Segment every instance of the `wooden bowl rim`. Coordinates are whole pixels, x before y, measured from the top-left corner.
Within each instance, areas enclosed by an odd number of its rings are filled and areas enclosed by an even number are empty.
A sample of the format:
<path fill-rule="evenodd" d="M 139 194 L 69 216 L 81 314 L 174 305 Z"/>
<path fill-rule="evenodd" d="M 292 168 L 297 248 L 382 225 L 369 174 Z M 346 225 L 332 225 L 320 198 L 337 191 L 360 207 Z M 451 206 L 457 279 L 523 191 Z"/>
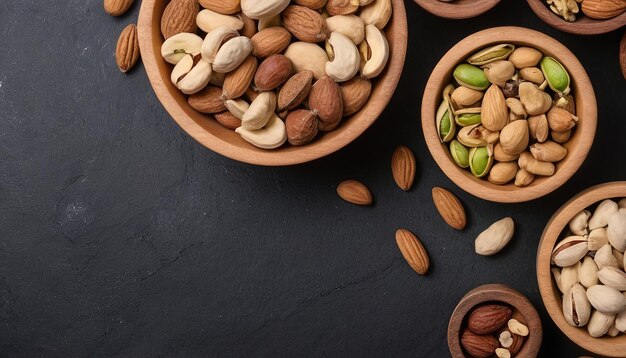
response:
<path fill-rule="evenodd" d="M 389 25 L 393 30 L 393 38 L 389 39 L 391 54 L 385 71 L 374 83 L 372 94 L 376 91 L 380 94 L 376 97 L 372 96 L 359 112 L 347 119 L 339 128 L 304 146 L 286 146 L 273 150 L 263 150 L 255 147 L 248 143 L 236 145 L 216 134 L 209 131 L 192 119 L 164 85 L 165 81 L 169 81 L 169 77 L 165 78 L 160 74 L 157 61 L 164 61 L 160 56 L 160 50 L 154 44 L 163 42 L 158 30 L 158 42 L 154 37 L 152 26 L 155 9 L 156 0 L 143 0 L 138 21 L 138 33 L 142 59 L 150 82 L 159 100 L 170 115 L 184 131 L 200 143 L 213 151 L 232 159 L 251 164 L 270 166 L 282 166 L 298 164 L 318 159 L 335 152 L 352 142 L 374 123 L 389 103 L 397 86 L 402 73 L 406 55 L 408 30 L 406 13 L 403 0 L 392 0 L 394 11 Z"/>
<path fill-rule="evenodd" d="M 592 84 L 583 66 L 572 52 L 554 38 L 540 32 L 522 27 L 505 26 L 483 30 L 470 35 L 451 48 L 442 58 L 433 70 L 425 88 L 422 103 L 421 115 L 423 134 L 430 153 L 446 176 L 462 189 L 475 196 L 490 201 L 505 203 L 512 203 L 528 201 L 544 196 L 557 189 L 573 176 L 587 157 L 595 136 L 597 121 L 597 104 Z M 451 83 L 453 78 L 447 76 L 455 66 L 475 52 L 493 43 L 510 42 L 539 48 L 546 54 L 554 56 L 568 69 L 573 80 L 572 85 L 576 99 L 577 114 L 582 120 L 572 136 L 581 136 L 578 140 L 579 144 L 571 148 L 566 158 L 559 163 L 558 169 L 553 176 L 538 178 L 528 187 L 517 187 L 510 183 L 506 185 L 495 185 L 485 179 L 475 178 L 466 170 L 458 167 L 452 159 L 447 148 L 439 140 L 434 119 L 441 95 L 439 88 L 443 89 L 444 84 Z"/>
<path fill-rule="evenodd" d="M 552 320 L 565 335 L 576 344 L 585 349 L 596 354 L 612 357 L 623 357 L 626 350 L 626 335 L 619 336 L 614 338 L 610 337 L 596 338 L 589 336 L 585 328 L 577 328 L 569 325 L 565 320 L 562 310 L 562 303 L 558 289 L 553 281 L 550 269 L 551 254 L 560 235 L 574 215 L 600 201 L 611 198 L 626 197 L 626 180 L 601 184 L 589 188 L 576 195 L 555 212 L 545 227 L 538 247 L 536 263 L 538 284 L 543 303 Z"/>
<path fill-rule="evenodd" d="M 434 15 L 444 18 L 453 19 L 465 19 L 478 16 L 488 11 L 497 5 L 501 0 L 458 0 L 453 3 L 448 3 L 437 0 L 414 0 L 420 7 Z"/>
<path fill-rule="evenodd" d="M 461 327 L 466 316 L 473 308 L 481 304 L 489 302 L 498 301 L 508 304 L 518 310 L 524 317 L 531 333 L 517 356 L 522 357 L 536 357 L 540 349 L 543 335 L 541 320 L 537 311 L 528 298 L 518 291 L 504 284 L 486 284 L 473 289 L 463 296 L 454 310 L 449 321 L 447 336 L 448 344 L 451 355 L 455 358 L 465 358 L 460 342 Z"/>
<path fill-rule="evenodd" d="M 594 35 L 607 33 L 620 28 L 626 25 L 626 11 L 618 16 L 609 19 L 601 20 L 593 19 L 586 16 L 579 18 L 573 22 L 566 21 L 551 11 L 546 5 L 543 0 L 527 0 L 527 2 L 535 14 L 547 24 L 559 30 L 573 34 L 586 35 Z"/>

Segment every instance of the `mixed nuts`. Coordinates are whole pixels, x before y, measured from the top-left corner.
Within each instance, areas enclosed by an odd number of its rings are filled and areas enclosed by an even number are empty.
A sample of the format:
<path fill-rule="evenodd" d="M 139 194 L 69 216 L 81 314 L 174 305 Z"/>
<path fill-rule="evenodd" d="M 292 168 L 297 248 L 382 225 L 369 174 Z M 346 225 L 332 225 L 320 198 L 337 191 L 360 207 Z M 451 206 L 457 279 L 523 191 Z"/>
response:
<path fill-rule="evenodd" d="M 527 47 L 517 47 L 512 44 L 498 44 L 484 49 L 470 56 L 465 63 L 460 64 L 453 70 L 453 77 L 458 86 L 450 84 L 443 89 L 442 100 L 435 118 L 440 141 L 448 146 L 452 158 L 459 167 L 468 169 L 475 177 L 485 178 L 493 184 L 502 185 L 513 181 L 516 186 L 527 186 L 538 176 L 552 176 L 555 171 L 555 165 L 567 155 L 567 149 L 563 144 L 568 141 L 577 122 L 574 99 L 571 93 L 569 73 L 557 59 L 545 55 L 535 48 Z"/>
<path fill-rule="evenodd" d="M 626 248 L 626 199 L 617 202 L 609 199 L 600 202 L 593 212 L 585 210 L 574 216 L 569 223 L 561 241 L 557 243 L 552 253 L 552 272 L 556 285 L 562 294 L 563 313 L 566 321 L 574 327 L 586 327 L 590 336 L 597 337 L 608 335 L 613 337 L 626 332 L 626 278 L 624 252 Z"/>
<path fill-rule="evenodd" d="M 181 92 L 187 95 L 190 106 L 199 112 L 214 115 L 217 121 L 240 135 L 243 139 L 260 148 L 273 149 L 281 146 L 286 142 L 297 147 L 309 143 L 321 132 L 331 131 L 339 126 L 343 118 L 361 110 L 369 98 L 372 88 L 371 81 L 383 72 L 389 57 L 389 46 L 383 30 L 391 18 L 392 10 L 391 0 L 368 0 L 354 1 L 332 0 L 269 0 L 265 1 L 247 0 L 199 1 L 187 0 L 172 0 L 165 9 L 161 22 L 161 31 L 165 40 L 161 48 L 162 57 L 173 66 L 171 80 Z"/>
<path fill-rule="evenodd" d="M 568 22 L 572 22 L 576 20 L 576 16 L 581 12 L 588 17 L 599 20 L 609 19 L 621 15 L 626 9 L 626 1 L 622 0 L 546 0 L 546 3 L 553 12 L 561 17 Z"/>

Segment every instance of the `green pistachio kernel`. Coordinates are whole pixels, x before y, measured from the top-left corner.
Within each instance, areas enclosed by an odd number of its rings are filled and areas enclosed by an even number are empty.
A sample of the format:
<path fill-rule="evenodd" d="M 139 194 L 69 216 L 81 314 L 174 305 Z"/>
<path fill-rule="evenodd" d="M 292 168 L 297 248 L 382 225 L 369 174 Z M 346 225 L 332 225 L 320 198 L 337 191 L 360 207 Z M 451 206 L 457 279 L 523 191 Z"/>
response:
<path fill-rule="evenodd" d="M 472 89 L 480 91 L 487 89 L 491 85 L 485 74 L 483 70 L 478 67 L 468 64 L 459 64 L 455 69 L 453 73 L 454 78 L 459 84 Z"/>
<path fill-rule="evenodd" d="M 450 152 L 452 157 L 457 165 L 462 168 L 466 168 L 469 167 L 469 150 L 459 142 L 456 140 L 452 140 L 450 143 Z"/>
<path fill-rule="evenodd" d="M 470 149 L 469 157 L 469 161 L 470 169 L 473 175 L 477 177 L 483 177 L 488 174 L 490 170 L 493 163 L 493 156 L 489 154 L 487 147 L 478 147 Z"/>
<path fill-rule="evenodd" d="M 458 115 L 455 118 L 456 123 L 461 126 L 466 126 L 473 125 L 481 123 L 481 114 L 479 113 L 466 113 Z"/>
<path fill-rule="evenodd" d="M 551 57 L 545 57 L 540 61 L 540 66 L 546 80 L 551 89 L 560 94 L 565 95 L 570 92 L 570 78 L 568 73 L 564 66 L 555 59 Z"/>
<path fill-rule="evenodd" d="M 515 46 L 511 44 L 502 44 L 486 48 L 471 56 L 467 61 L 469 63 L 473 65 L 484 65 L 498 60 L 502 60 L 507 58 L 512 52 L 515 48 Z"/>

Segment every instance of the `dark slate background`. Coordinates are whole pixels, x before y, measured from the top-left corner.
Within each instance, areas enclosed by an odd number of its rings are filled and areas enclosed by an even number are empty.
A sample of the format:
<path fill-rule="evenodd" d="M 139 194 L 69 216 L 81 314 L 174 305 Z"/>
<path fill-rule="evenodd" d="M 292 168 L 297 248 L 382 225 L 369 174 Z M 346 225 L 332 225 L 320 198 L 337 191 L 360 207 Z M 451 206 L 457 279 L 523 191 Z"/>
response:
<path fill-rule="evenodd" d="M 489 13 L 471 20 L 451 21 L 436 18 L 407 0 L 410 44 L 404 73 L 394 97 L 384 114 L 363 136 L 338 153 L 308 164 L 283 168 L 265 168 L 238 163 L 211 152 L 192 140 L 172 121 L 155 96 L 141 65 L 126 76 L 118 72 L 113 56 L 118 35 L 127 24 L 136 21 L 138 3 L 122 19 L 104 14 L 100 0 L 36 1 L 1 0 L 0 9 L 0 357 L 62 356 L 200 356 L 223 357 L 252 356 L 333 356 L 448 357 L 446 338 L 447 320 L 458 301 L 468 290 L 485 283 L 506 283 L 526 294 L 540 311 L 544 329 L 543 357 L 573 357 L 584 353 L 559 332 L 544 310 L 536 284 L 535 257 L 540 234 L 552 213 L 572 195 L 592 185 L 625 178 L 626 85 L 618 66 L 619 31 L 592 38 L 556 32 L 536 18 L 524 0 L 506 0 Z M 588 159 L 572 180 L 553 194 L 530 203 L 510 205 L 490 203 L 468 195 L 450 182 L 434 163 L 425 146 L 420 127 L 419 107 L 425 82 L 437 61 L 452 45 L 473 32 L 496 25 L 520 25 L 543 31 L 567 45 L 580 59 L 594 83 L 599 105 L 598 135 Z M 473 238 L 493 221 L 509 215 L 515 218 L 518 232 L 510 246 L 494 258 L 479 257 L 473 253 Z M 395 244 L 394 231 L 403 226 L 421 237 L 434 263 L 427 277 L 418 277 L 403 260 Z M 448 228 L 434 210 L 430 192 L 434 185 L 449 188 L 460 197 L 469 213 L 469 224 L 462 233 Z M 413 148 L 419 164 L 416 185 L 408 194 L 397 189 L 390 174 L 390 155 L 400 143 Z M 349 177 L 363 180 L 375 194 L 375 206 L 363 208 L 344 203 L 335 195 L 336 184 Z"/>

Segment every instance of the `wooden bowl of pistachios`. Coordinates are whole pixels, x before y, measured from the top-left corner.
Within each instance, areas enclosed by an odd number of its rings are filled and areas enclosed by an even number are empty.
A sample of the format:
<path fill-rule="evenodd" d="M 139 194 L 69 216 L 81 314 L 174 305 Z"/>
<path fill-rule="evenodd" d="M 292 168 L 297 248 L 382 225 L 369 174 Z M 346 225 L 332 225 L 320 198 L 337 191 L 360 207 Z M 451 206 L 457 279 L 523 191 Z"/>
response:
<path fill-rule="evenodd" d="M 620 28 L 626 25 L 626 1 L 619 0 L 527 0 L 528 4 L 538 17 L 551 26 L 559 30 L 575 34 L 586 35 L 593 35 L 606 33 Z"/>
<path fill-rule="evenodd" d="M 586 71 L 573 53 L 558 41 L 540 32 L 520 27 L 497 27 L 478 32 L 465 38 L 447 52 L 436 66 L 427 82 L 422 101 L 422 129 L 429 151 L 443 172 L 461 188 L 471 194 L 489 201 L 508 203 L 529 201 L 547 195 L 561 186 L 577 171 L 587 156 L 595 136 L 597 120 L 597 105 L 594 91 Z"/>
<path fill-rule="evenodd" d="M 501 0 L 414 0 L 421 7 L 432 14 L 443 18 L 454 19 L 465 19 L 478 16 L 488 11 L 497 5 Z"/>
<path fill-rule="evenodd" d="M 599 355 L 613 357 L 623 357 L 626 351 L 626 276 L 624 270 L 624 254 L 626 244 L 626 181 L 601 184 L 590 188 L 578 194 L 561 207 L 552 217 L 544 229 L 537 253 L 537 279 L 543 302 L 551 318 L 565 335 L 580 347 Z"/>

